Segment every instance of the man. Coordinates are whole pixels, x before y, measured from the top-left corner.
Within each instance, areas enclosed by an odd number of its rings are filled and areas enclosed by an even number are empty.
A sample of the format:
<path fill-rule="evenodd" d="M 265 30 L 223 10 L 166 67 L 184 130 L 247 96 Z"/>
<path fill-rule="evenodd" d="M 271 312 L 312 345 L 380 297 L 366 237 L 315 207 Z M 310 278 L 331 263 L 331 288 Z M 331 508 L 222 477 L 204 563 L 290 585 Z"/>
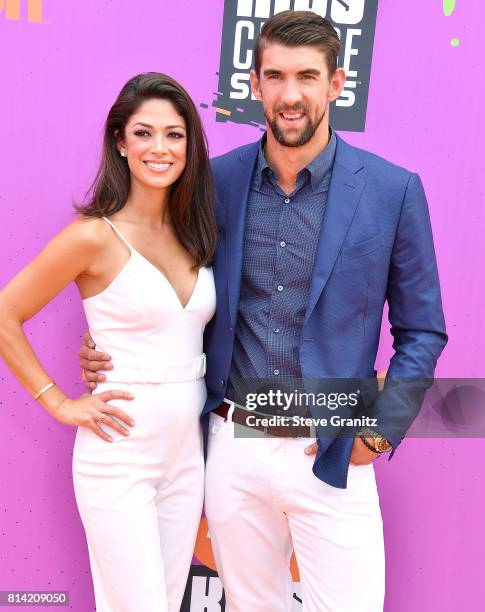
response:
<path fill-rule="evenodd" d="M 291 578 L 288 567 L 293 547 L 299 566 L 304 608 L 307 612 L 375 612 L 382 610 L 384 595 L 384 561 L 382 524 L 372 462 L 378 455 L 396 448 L 419 409 L 419 395 L 405 380 L 431 378 L 446 338 L 431 230 L 425 196 L 418 176 L 345 143 L 329 128 L 329 104 L 340 96 L 346 76 L 336 64 L 339 47 L 338 35 L 327 21 L 311 12 L 287 11 L 270 18 L 262 28 L 255 53 L 255 68 L 251 75 L 253 94 L 262 102 L 268 129 L 260 142 L 242 147 L 213 160 L 220 238 L 214 265 L 218 309 L 205 334 L 208 397 L 203 414 L 210 414 L 207 467 L 206 510 L 217 565 L 225 588 L 227 612 L 282 612 L 290 609 Z M 269 429 L 270 438 L 234 437 L 233 423 L 246 423 L 247 411 L 232 402 L 238 380 L 292 377 L 298 379 L 373 378 L 383 307 L 387 298 L 395 350 L 387 375 L 386 387 L 364 411 L 377 421 L 376 431 L 360 430 L 353 437 L 337 436 L 338 431 L 315 439 L 309 427 L 297 432 L 304 437 L 282 437 L 278 428 Z M 102 369 L 100 354 L 83 347 L 81 365 L 88 370 Z M 96 382 L 98 375 L 92 370 L 87 379 Z"/>

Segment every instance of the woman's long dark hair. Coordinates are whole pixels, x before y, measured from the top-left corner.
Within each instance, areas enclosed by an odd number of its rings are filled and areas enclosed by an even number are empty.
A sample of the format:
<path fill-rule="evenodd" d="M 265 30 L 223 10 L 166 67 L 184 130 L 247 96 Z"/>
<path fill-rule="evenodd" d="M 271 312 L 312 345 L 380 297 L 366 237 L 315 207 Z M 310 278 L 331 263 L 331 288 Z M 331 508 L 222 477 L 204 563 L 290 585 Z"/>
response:
<path fill-rule="evenodd" d="M 119 139 L 124 137 L 126 125 L 129 119 L 146 100 L 161 99 L 170 101 L 185 121 L 187 132 L 187 157 L 185 167 L 181 175 L 171 187 L 169 198 L 169 212 L 177 237 L 194 259 L 197 267 L 211 264 L 214 255 L 217 233 L 213 204 L 213 184 L 207 150 L 207 140 L 196 107 L 185 89 L 173 79 L 165 74 L 151 72 L 135 76 L 126 83 L 109 112 L 105 125 L 102 158 L 96 177 L 88 193 L 91 197 L 85 206 L 75 206 L 76 210 L 83 215 L 91 217 L 109 216 L 123 208 L 127 200 L 130 187 L 130 171 L 125 158 L 121 157 L 116 144 Z"/>

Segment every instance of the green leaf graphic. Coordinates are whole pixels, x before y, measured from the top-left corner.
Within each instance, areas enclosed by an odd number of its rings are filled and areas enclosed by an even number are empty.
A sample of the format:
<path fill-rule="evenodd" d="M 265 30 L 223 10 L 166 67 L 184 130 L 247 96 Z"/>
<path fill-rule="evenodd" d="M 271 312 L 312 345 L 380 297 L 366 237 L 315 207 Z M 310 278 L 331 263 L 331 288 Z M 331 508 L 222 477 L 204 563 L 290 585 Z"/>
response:
<path fill-rule="evenodd" d="M 445 16 L 449 16 L 454 12 L 456 4 L 456 0 L 443 0 L 443 11 Z"/>

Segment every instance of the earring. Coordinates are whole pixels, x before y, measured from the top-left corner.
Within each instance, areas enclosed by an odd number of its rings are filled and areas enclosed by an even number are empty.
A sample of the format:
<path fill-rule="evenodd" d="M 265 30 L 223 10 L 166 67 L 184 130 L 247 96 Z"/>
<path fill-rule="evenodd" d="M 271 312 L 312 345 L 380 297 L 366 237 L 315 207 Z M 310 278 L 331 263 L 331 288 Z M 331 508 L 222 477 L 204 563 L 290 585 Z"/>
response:
<path fill-rule="evenodd" d="M 122 157 L 126 157 L 126 153 L 125 150 L 121 150 L 120 153 Z"/>

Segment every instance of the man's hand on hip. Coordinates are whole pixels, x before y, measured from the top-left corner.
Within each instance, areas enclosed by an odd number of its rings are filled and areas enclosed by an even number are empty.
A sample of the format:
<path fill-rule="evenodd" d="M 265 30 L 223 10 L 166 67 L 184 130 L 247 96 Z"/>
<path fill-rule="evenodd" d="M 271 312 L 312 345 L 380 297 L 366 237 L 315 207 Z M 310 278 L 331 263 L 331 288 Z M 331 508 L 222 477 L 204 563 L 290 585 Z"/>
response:
<path fill-rule="evenodd" d="M 365 465 L 371 463 L 376 458 L 380 456 L 380 453 L 374 452 L 367 448 L 360 438 L 361 437 L 355 437 L 353 445 L 350 460 L 350 464 L 355 465 Z M 318 447 L 316 442 L 304 449 L 305 454 L 310 455 L 316 454 Z M 373 444 L 373 439 L 368 437 L 367 441 L 371 444 Z"/>
<path fill-rule="evenodd" d="M 88 331 L 83 334 L 83 344 L 79 350 L 78 354 L 80 359 L 80 366 L 83 370 L 87 388 L 91 391 L 97 388 L 97 382 L 103 382 L 107 378 L 99 371 L 106 370 L 110 370 L 114 367 L 111 362 L 111 358 L 108 354 L 101 352 L 95 350 L 95 345 Z"/>

